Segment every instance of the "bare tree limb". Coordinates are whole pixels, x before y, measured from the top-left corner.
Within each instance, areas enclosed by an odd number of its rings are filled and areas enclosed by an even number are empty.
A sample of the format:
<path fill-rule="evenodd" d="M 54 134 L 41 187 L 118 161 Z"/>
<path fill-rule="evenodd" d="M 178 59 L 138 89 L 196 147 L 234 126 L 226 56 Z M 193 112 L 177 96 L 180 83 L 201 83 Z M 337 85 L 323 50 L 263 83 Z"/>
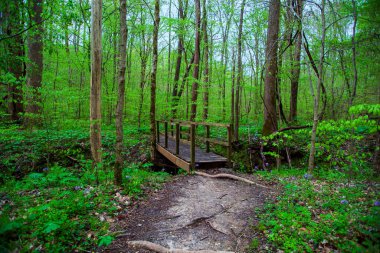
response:
<path fill-rule="evenodd" d="M 129 245 L 133 247 L 141 248 L 159 253 L 234 253 L 231 251 L 220 251 L 208 250 L 192 251 L 180 249 L 169 249 L 155 243 L 154 243 L 147 241 L 129 241 L 128 244 Z"/>
<path fill-rule="evenodd" d="M 270 189 L 272 189 L 271 188 L 260 184 L 244 178 L 230 174 L 222 173 L 214 175 L 209 174 L 197 171 L 195 171 L 195 174 L 198 175 L 213 178 L 227 178 L 235 180 L 244 182 L 250 184 L 258 186 L 263 188 Z"/>

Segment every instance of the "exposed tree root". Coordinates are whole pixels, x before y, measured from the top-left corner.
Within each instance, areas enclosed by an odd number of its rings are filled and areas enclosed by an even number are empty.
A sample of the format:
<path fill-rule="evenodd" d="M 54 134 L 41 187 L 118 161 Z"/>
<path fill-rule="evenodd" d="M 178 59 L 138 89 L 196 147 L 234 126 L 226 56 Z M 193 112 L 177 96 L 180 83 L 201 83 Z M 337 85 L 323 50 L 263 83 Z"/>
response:
<path fill-rule="evenodd" d="M 195 171 L 195 174 L 202 176 L 214 178 L 227 178 L 244 182 L 254 185 L 264 188 L 268 189 L 272 189 L 271 188 L 257 183 L 247 179 L 237 176 L 230 174 L 222 173 L 214 175 L 209 174 L 197 171 Z"/>
<path fill-rule="evenodd" d="M 159 253 L 234 253 L 230 251 L 218 251 L 208 250 L 192 251 L 180 249 L 169 249 L 157 244 L 151 242 L 145 241 L 129 241 L 128 244 L 130 246 L 144 249 L 153 251 Z"/>

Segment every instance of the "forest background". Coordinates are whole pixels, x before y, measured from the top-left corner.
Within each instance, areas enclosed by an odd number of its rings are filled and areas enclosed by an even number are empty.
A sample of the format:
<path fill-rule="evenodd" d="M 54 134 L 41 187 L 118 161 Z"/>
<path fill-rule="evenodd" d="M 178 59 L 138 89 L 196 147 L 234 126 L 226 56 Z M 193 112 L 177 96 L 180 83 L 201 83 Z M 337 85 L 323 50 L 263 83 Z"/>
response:
<path fill-rule="evenodd" d="M 57 187 L 59 193 L 65 185 L 85 187 L 104 181 L 112 181 L 124 187 L 125 194 L 141 194 L 140 184 L 147 178 L 161 179 L 162 174 L 144 174 L 150 165 L 147 150 L 154 141 L 155 126 L 154 119 L 172 119 L 232 123 L 236 148 L 234 156 L 235 169 L 248 172 L 281 168 L 281 161 L 286 164 L 285 172 L 301 176 L 308 167 L 307 179 L 312 173 L 324 180 L 332 176 L 334 184 L 346 180 L 367 180 L 379 174 L 379 132 L 378 127 L 380 111 L 379 59 L 380 3 L 375 0 L 360 1 L 336 0 L 304 1 L 300 0 L 270 1 L 220 0 L 114 1 L 62 0 L 1 1 L 0 54 L 1 181 L 4 185 L 4 192 L 11 191 L 13 195 L 2 194 L 6 225 L 1 232 L 9 236 L 13 246 L 14 230 L 23 227 L 26 231 L 34 221 L 37 229 L 33 235 L 22 234 L 22 239 L 30 242 L 37 236 L 46 250 L 55 245 L 48 238 L 40 239 L 48 233 L 53 239 L 60 233 L 66 238 L 64 223 L 59 213 L 36 220 L 33 215 L 44 213 L 42 209 L 34 209 L 31 199 L 15 198 L 22 191 L 30 192 L 35 188 Z M 84 215 L 91 226 L 105 228 L 83 240 L 81 223 L 72 226 L 79 239 L 75 244 L 91 247 L 93 240 L 102 245 L 112 241 L 106 227 Z M 17 217 L 22 217 L 20 210 L 5 201 L 9 198 L 24 203 L 30 210 L 29 223 L 11 222 Z M 377 230 L 369 236 L 359 229 L 351 236 L 362 245 L 361 236 L 373 243 L 379 238 Z M 285 245 L 286 239 L 271 237 L 276 246 L 292 249 L 306 250 L 308 244 Z M 373 204 L 351 208 L 352 213 L 360 210 L 375 218 Z M 125 175 L 137 173 L 136 182 L 126 181 Z M 264 151 L 252 158 L 252 149 L 262 146 Z M 368 193 L 368 204 L 377 196 L 374 189 Z M 99 192 L 113 191 L 109 185 L 99 187 Z M 68 197 L 74 201 L 78 193 L 69 193 Z M 223 154 L 225 150 L 213 146 L 214 151 Z M 338 239 L 334 238 L 331 244 L 338 248 Z M 50 191 L 48 198 L 56 198 L 54 191 Z M 77 210 L 71 210 L 70 219 L 76 215 Z M 367 185 L 357 187 L 354 195 Z M 115 168 L 115 179 L 109 168 Z M 371 220 L 366 224 L 371 227 L 375 221 Z M 91 139 L 87 133 L 91 127 Z M 214 132 L 216 137 L 224 133 Z M 265 174 L 271 180 L 278 180 Z M 19 182 L 16 187 L 10 185 Z"/>

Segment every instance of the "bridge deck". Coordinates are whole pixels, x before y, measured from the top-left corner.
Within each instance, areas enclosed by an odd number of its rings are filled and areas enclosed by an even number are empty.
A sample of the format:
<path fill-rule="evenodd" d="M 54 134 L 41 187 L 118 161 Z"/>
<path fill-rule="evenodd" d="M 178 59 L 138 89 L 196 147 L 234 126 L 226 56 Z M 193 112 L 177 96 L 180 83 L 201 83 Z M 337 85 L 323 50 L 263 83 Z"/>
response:
<path fill-rule="evenodd" d="M 190 154 L 190 143 L 186 141 L 182 140 L 180 141 L 179 152 L 178 156 L 175 154 L 175 150 L 176 146 L 175 139 L 172 137 L 168 137 L 168 145 L 165 149 L 164 144 L 164 135 L 160 135 L 160 143 L 157 143 L 157 150 L 164 156 L 179 167 L 188 171 L 189 171 L 191 167 L 190 163 L 191 161 Z M 213 168 L 223 166 L 225 166 L 228 160 L 228 159 L 224 157 L 211 152 L 207 152 L 203 150 L 198 147 L 195 147 L 195 168 Z"/>

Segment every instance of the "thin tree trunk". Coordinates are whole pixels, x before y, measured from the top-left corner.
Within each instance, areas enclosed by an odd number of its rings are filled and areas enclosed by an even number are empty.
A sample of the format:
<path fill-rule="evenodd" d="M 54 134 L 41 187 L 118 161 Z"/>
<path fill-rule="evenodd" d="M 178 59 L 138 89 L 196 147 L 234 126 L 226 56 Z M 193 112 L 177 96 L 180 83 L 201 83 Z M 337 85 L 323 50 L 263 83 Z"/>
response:
<path fill-rule="evenodd" d="M 72 79 L 72 70 L 71 66 L 70 53 L 69 38 L 68 25 L 66 25 L 65 30 L 65 47 L 67 59 L 68 69 L 68 83 L 69 87 L 71 87 L 73 82 Z"/>
<path fill-rule="evenodd" d="M 325 50 L 325 33 L 326 35 L 325 26 L 326 28 L 325 19 L 325 0 L 322 0 L 321 7 L 322 32 L 321 41 L 320 56 L 318 70 L 319 76 L 318 74 L 317 92 L 316 96 L 314 99 L 314 110 L 313 123 L 311 139 L 311 143 L 309 159 L 308 168 L 308 172 L 311 173 L 313 172 L 315 164 L 315 152 L 316 134 L 318 125 L 319 117 L 319 112 L 318 114 L 320 96 L 321 88 L 323 81 L 323 66 Z"/>
<path fill-rule="evenodd" d="M 101 80 L 102 72 L 101 74 L 102 58 L 102 46 L 101 42 L 102 30 L 101 24 L 102 18 L 102 0 L 92 0 L 92 5 L 91 12 L 92 16 L 91 29 L 91 73 L 90 106 L 90 135 L 91 151 L 93 159 L 94 166 L 98 166 L 102 162 L 101 139 Z"/>
<path fill-rule="evenodd" d="M 224 122 L 224 120 L 226 116 L 226 84 L 227 76 L 226 78 L 228 63 L 228 43 L 230 28 L 231 23 L 234 11 L 234 8 L 232 8 L 232 12 L 229 16 L 226 25 L 225 31 L 223 35 L 222 53 L 221 57 L 221 61 L 223 65 L 223 74 L 222 95 L 222 119 Z M 233 0 L 231 4 L 233 7 L 235 3 L 235 0 Z M 221 23 L 223 22 L 221 18 Z"/>
<path fill-rule="evenodd" d="M 295 0 L 296 4 L 294 8 L 295 13 L 297 14 L 295 18 L 297 27 L 296 33 L 297 33 L 296 37 L 296 41 L 293 59 L 291 63 L 291 89 L 290 104 L 290 108 L 289 121 L 291 122 L 297 120 L 297 110 L 298 94 L 298 90 L 300 71 L 301 48 L 302 46 L 302 20 L 303 4 L 303 0 Z"/>
<path fill-rule="evenodd" d="M 200 10 L 200 0 L 195 0 L 195 14 L 196 18 L 195 22 L 196 26 L 195 39 L 194 63 L 193 75 L 194 81 L 192 85 L 191 100 L 191 104 L 190 121 L 195 121 L 196 116 L 197 104 L 198 90 L 199 80 L 199 74 L 200 52 L 200 28 L 201 20 L 200 15 L 201 17 Z"/>
<path fill-rule="evenodd" d="M 233 64 L 232 69 L 232 77 L 231 94 L 231 128 L 233 136 L 235 136 L 234 134 L 235 128 L 234 130 L 235 122 L 234 106 L 235 104 L 235 81 L 236 63 L 235 50 L 233 50 L 232 55 Z"/>
<path fill-rule="evenodd" d="M 208 117 L 209 96 L 209 44 L 207 32 L 207 19 L 206 0 L 203 0 L 203 13 L 202 30 L 203 34 L 204 50 L 204 59 L 203 57 L 204 66 L 203 79 L 204 84 L 203 105 L 204 103 L 203 114 L 203 120 L 206 120 Z"/>
<path fill-rule="evenodd" d="M 160 4 L 159 0 L 155 0 L 155 10 L 154 14 L 155 18 L 154 22 L 153 41 L 153 58 L 151 78 L 151 95 L 150 116 L 150 120 L 151 142 L 151 148 L 150 152 L 152 161 L 156 159 L 156 121 L 155 123 L 156 117 L 156 85 L 157 73 L 158 51 L 158 37 L 160 18 Z"/>
<path fill-rule="evenodd" d="M 278 125 L 277 121 L 276 104 L 276 92 L 277 70 L 277 62 L 278 40 L 279 27 L 280 9 L 280 0 L 271 0 L 269 10 L 269 16 L 266 49 L 266 69 L 265 78 L 264 101 L 264 123 L 262 132 L 264 136 L 269 135 L 277 131 Z"/>
<path fill-rule="evenodd" d="M 29 62 L 27 68 L 27 83 L 26 81 L 28 95 L 27 98 L 26 113 L 27 113 L 25 121 L 27 127 L 31 127 L 41 121 L 37 118 L 41 115 L 41 98 L 40 89 L 42 85 L 43 59 L 43 40 L 42 36 L 43 32 L 42 20 L 43 4 L 43 0 L 32 0 L 32 15 L 31 19 L 33 24 L 37 24 L 35 29 L 31 29 L 29 36 L 28 43 L 28 54 Z"/>
<path fill-rule="evenodd" d="M 356 96 L 357 84 L 358 79 L 358 75 L 356 61 L 356 44 L 355 40 L 356 32 L 357 19 L 356 0 L 352 0 L 353 10 L 353 15 L 354 21 L 352 29 L 352 37 L 351 41 L 352 45 L 352 61 L 354 74 L 352 90 L 352 94 L 349 101 L 349 107 L 351 107 Z"/>
<path fill-rule="evenodd" d="M 17 36 L 13 39 L 9 39 L 6 44 L 10 57 L 8 61 L 8 71 L 15 77 L 15 82 L 8 83 L 8 111 L 11 120 L 18 121 L 20 120 L 20 115 L 24 110 L 22 102 L 22 81 L 25 76 L 24 61 L 24 44 L 22 36 Z M 23 21 L 19 11 L 23 1 L 17 0 L 13 2 L 13 5 L 6 5 L 7 7 L 4 14 L 4 18 L 8 21 L 3 23 L 8 25 L 4 29 L 6 32 L 7 36 L 10 36 L 17 32 L 19 28 L 23 26 Z"/>
<path fill-rule="evenodd" d="M 121 185 L 122 181 L 122 177 L 123 159 L 122 155 L 123 147 L 123 115 L 125 96 L 125 82 L 126 60 L 126 52 L 127 36 L 126 13 L 127 15 L 126 6 L 126 0 L 120 0 L 120 30 L 119 53 L 118 81 L 118 95 L 116 111 L 116 141 L 115 152 L 116 158 L 114 172 L 114 181 L 116 185 Z"/>
<path fill-rule="evenodd" d="M 179 98 L 178 93 L 178 89 L 180 73 L 181 68 L 182 58 L 184 48 L 183 45 L 184 41 L 183 34 L 183 26 L 181 22 L 181 25 L 179 25 L 178 38 L 177 56 L 176 63 L 173 86 L 172 95 L 172 108 L 171 106 L 172 112 L 172 118 L 176 118 L 176 114 Z M 179 0 L 178 3 L 179 7 L 178 8 L 178 12 L 179 18 L 180 18 L 182 22 L 184 20 L 183 4 L 182 0 Z"/>
<path fill-rule="evenodd" d="M 171 69 L 172 71 L 171 62 L 171 29 L 171 25 L 169 25 L 169 30 L 168 55 L 168 66 L 167 81 L 166 98 L 166 102 L 169 103 L 170 86 L 171 80 Z M 171 18 L 171 12 L 172 0 L 169 0 L 169 21 Z"/>
<path fill-rule="evenodd" d="M 242 85 L 243 74 L 242 59 L 242 40 L 243 20 L 244 16 L 245 0 L 243 0 L 241 7 L 240 16 L 239 26 L 238 37 L 238 64 L 237 62 L 238 72 L 236 86 L 235 105 L 235 109 L 234 114 L 235 112 L 234 131 L 234 140 L 237 141 L 239 140 L 239 131 L 240 109 L 240 92 Z"/>
<path fill-rule="evenodd" d="M 139 97 L 138 116 L 138 128 L 141 128 L 141 119 L 143 106 L 144 100 L 145 79 L 146 73 L 146 69 L 147 57 L 143 56 L 141 59 L 141 71 L 140 76 L 141 74 L 140 81 L 140 90 Z M 145 52 L 144 53 L 145 55 Z"/>

